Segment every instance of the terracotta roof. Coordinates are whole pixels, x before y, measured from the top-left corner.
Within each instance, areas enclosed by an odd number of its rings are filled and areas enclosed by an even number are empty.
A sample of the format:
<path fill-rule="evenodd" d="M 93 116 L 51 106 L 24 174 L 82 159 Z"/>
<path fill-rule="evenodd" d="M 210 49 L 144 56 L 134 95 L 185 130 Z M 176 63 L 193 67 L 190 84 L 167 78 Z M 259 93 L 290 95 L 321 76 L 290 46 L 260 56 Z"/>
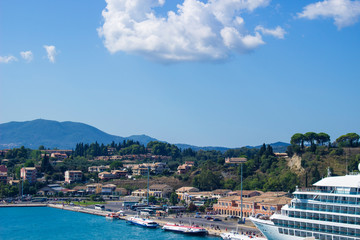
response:
<path fill-rule="evenodd" d="M 153 185 L 152 185 L 148 188 L 153 189 L 153 188 L 158 189 L 171 188 L 171 187 L 165 184 L 155 184 Z"/>
<path fill-rule="evenodd" d="M 216 194 L 222 194 L 227 193 L 232 191 L 228 189 L 217 189 L 215 190 L 211 193 Z"/>
<path fill-rule="evenodd" d="M 182 187 L 176 190 L 178 192 L 199 192 L 199 189 L 194 187 Z"/>

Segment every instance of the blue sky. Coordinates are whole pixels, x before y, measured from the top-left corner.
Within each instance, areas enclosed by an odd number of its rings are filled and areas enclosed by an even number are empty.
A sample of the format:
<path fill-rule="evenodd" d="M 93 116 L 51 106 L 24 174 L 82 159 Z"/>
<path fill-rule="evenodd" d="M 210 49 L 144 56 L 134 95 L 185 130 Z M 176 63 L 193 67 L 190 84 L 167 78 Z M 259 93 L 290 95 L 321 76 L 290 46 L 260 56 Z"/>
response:
<path fill-rule="evenodd" d="M 218 146 L 235 147 L 289 140 L 294 133 L 311 131 L 328 133 L 334 141 L 338 136 L 350 132 L 359 132 L 360 47 L 360 0 L 299 1 L 253 0 L 215 0 L 211 1 L 181 0 L 130 0 L 84 1 L 57 0 L 53 1 L 3 0 L 0 4 L 0 122 L 25 121 L 40 118 L 61 121 L 74 121 L 90 124 L 108 133 L 121 136 L 144 134 L 172 143 L 184 143 L 202 146 Z"/>

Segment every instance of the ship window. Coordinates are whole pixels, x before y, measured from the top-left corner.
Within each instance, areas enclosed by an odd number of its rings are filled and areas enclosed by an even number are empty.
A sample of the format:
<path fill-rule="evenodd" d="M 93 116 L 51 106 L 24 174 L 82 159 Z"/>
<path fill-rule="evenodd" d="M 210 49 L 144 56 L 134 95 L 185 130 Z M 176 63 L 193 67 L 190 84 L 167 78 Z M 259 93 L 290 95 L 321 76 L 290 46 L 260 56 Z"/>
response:
<path fill-rule="evenodd" d="M 289 235 L 294 235 L 294 230 L 289 230 Z"/>
<path fill-rule="evenodd" d="M 283 234 L 283 230 L 284 229 L 280 228 L 278 229 L 280 234 Z"/>
<path fill-rule="evenodd" d="M 284 234 L 288 234 L 288 229 L 284 229 Z"/>
<path fill-rule="evenodd" d="M 299 231 L 295 231 L 295 236 L 301 236 L 301 235 Z"/>

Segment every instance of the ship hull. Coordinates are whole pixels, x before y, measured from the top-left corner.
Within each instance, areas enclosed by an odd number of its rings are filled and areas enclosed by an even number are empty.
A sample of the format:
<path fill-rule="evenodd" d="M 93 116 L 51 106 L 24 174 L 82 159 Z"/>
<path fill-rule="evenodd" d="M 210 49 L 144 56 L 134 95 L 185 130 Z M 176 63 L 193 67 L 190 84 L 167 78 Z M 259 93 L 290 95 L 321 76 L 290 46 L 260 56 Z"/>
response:
<path fill-rule="evenodd" d="M 250 219 L 254 224 L 268 240 L 302 240 L 305 238 L 303 237 L 294 236 L 288 235 L 280 234 L 278 230 L 278 227 L 274 225 L 271 221 L 267 220 L 262 220 L 254 218 L 250 218 Z"/>
<path fill-rule="evenodd" d="M 171 226 L 165 225 L 162 229 L 165 231 L 170 231 L 174 232 L 179 233 L 190 235 L 192 235 L 203 236 L 207 234 L 207 231 L 204 229 L 193 229 L 192 227 L 180 226 Z"/>

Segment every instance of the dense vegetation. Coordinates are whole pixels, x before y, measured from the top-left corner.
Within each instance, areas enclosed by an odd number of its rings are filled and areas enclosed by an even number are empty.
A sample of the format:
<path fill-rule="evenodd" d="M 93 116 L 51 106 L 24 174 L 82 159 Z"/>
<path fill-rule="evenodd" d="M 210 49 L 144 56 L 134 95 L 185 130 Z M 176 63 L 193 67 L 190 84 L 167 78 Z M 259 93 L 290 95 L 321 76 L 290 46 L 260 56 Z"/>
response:
<path fill-rule="evenodd" d="M 9 160 L 5 163 L 8 168 L 8 175 L 19 180 L 21 167 L 40 166 L 41 170 L 38 177 L 44 177 L 45 184 L 38 183 L 34 185 L 25 183 L 24 194 L 32 194 L 47 183 L 64 180 L 64 171 L 69 170 L 82 170 L 84 174 L 83 182 L 99 181 L 97 173 L 88 173 L 88 166 L 109 165 L 111 169 L 120 169 L 124 164 L 119 160 L 94 160 L 97 156 L 120 155 L 126 157 L 132 155 L 145 154 L 167 156 L 161 160 L 166 162 L 171 171 L 164 172 L 162 176 L 174 177 L 183 182 L 183 185 L 191 185 L 205 191 L 223 188 L 235 190 L 240 190 L 241 165 L 225 165 L 225 158 L 232 157 L 247 157 L 247 162 L 243 164 L 243 188 L 251 190 L 274 191 L 293 191 L 296 186 L 309 186 L 327 174 L 328 166 L 334 175 L 340 175 L 346 172 L 345 164 L 349 171 L 355 171 L 360 160 L 359 141 L 359 134 L 351 133 L 338 137 L 335 142 L 331 142 L 329 134 L 309 132 L 304 134 L 297 133 L 292 136 L 291 143 L 287 150 L 289 157 L 298 157 L 301 162 L 301 169 L 294 170 L 289 165 L 289 158 L 275 156 L 272 147 L 264 144 L 260 149 L 246 148 L 230 149 L 223 153 L 215 150 L 210 151 L 186 149 L 182 150 L 174 145 L 162 142 L 150 142 L 146 146 L 134 141 L 125 141 L 118 143 L 113 142 L 107 145 L 96 143 L 88 144 L 78 143 L 70 156 L 61 162 L 53 164 L 49 155 L 45 154 L 43 145 L 37 150 L 32 150 L 23 147 L 9 150 L 3 158 Z M 0 197 L 17 195 L 19 191 L 18 187 L 0 184 Z M 176 174 L 177 167 L 188 161 L 194 162 L 193 168 L 186 174 L 180 175 Z M 148 162 L 151 158 L 146 157 L 136 161 L 137 163 Z M 160 176 L 151 176 L 155 178 Z"/>

